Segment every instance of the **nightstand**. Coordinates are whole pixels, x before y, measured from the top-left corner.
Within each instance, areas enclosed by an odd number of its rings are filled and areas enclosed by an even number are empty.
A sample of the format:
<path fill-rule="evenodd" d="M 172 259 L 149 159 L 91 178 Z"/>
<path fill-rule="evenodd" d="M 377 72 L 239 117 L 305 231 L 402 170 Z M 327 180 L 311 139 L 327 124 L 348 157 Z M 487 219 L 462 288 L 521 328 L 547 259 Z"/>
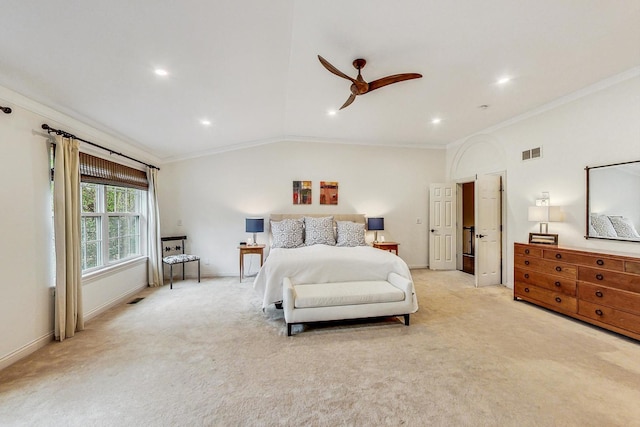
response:
<path fill-rule="evenodd" d="M 390 252 L 394 250 L 396 255 L 398 255 L 398 249 L 399 243 L 393 242 L 373 242 L 373 247 L 376 248 L 389 251 Z"/>
<path fill-rule="evenodd" d="M 264 251 L 265 245 L 239 245 L 238 248 L 240 252 L 239 253 L 240 279 L 240 283 L 244 277 L 244 256 L 248 254 L 260 254 L 260 268 L 263 264 Z"/>

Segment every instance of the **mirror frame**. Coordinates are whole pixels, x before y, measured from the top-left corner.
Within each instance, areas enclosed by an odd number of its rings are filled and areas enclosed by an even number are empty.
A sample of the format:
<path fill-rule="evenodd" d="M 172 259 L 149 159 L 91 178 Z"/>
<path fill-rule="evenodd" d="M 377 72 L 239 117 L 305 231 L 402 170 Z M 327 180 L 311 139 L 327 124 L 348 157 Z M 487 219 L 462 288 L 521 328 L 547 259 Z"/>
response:
<path fill-rule="evenodd" d="M 589 236 L 590 213 L 590 197 L 591 199 L 590 190 L 590 171 L 593 169 L 597 169 L 609 167 L 625 165 L 630 164 L 640 164 L 640 160 L 635 160 L 633 161 L 629 161 L 609 164 L 589 167 L 590 166 L 585 166 L 586 176 L 586 211 L 585 234 L 585 239 L 591 239 L 606 240 L 624 242 L 640 243 L 640 239 L 636 240 L 627 239 L 621 238 L 607 237 Z"/>

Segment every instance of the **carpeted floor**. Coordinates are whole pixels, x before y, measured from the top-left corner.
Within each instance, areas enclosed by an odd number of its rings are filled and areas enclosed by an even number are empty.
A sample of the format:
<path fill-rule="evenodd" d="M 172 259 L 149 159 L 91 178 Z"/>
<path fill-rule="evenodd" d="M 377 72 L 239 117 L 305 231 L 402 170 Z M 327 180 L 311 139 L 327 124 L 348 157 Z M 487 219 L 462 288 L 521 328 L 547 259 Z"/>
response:
<path fill-rule="evenodd" d="M 148 289 L 138 295 L 145 298 L 137 304 L 122 304 L 88 323 L 85 331 L 62 343 L 54 343 L 0 372 L 0 425 L 5 426 L 294 426 L 398 426 L 640 426 L 640 343 L 514 300 L 509 289 L 502 287 L 473 288 L 473 277 L 460 272 L 412 271 L 421 307 L 408 328 L 396 319 L 298 327 L 298 335 L 288 338 L 281 312 L 271 308 L 264 313 L 249 280 L 239 284 L 236 277 L 175 282 L 174 288 Z"/>

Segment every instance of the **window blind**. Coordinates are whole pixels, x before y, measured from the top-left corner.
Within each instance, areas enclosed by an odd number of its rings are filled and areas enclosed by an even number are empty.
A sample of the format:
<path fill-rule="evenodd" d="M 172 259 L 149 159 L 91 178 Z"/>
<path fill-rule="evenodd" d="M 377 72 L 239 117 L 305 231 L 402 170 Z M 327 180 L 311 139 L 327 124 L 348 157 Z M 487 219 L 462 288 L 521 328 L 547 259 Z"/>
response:
<path fill-rule="evenodd" d="M 81 152 L 80 155 L 80 167 L 81 181 L 85 182 L 133 188 L 147 190 L 148 184 L 146 172 L 127 166 Z"/>

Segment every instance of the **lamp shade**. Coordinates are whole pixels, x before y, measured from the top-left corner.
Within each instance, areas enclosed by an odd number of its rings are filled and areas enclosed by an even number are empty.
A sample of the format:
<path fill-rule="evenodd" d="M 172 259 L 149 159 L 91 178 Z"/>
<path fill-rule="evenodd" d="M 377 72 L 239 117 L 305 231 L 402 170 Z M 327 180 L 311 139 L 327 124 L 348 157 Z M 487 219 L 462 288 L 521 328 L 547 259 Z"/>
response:
<path fill-rule="evenodd" d="M 264 219 L 262 218 L 246 218 L 246 232 L 255 233 L 264 231 Z"/>
<path fill-rule="evenodd" d="M 368 218 L 367 222 L 367 226 L 368 230 L 377 231 L 384 230 L 384 218 Z"/>
<path fill-rule="evenodd" d="M 545 223 L 550 222 L 563 222 L 563 213 L 561 207 L 557 206 L 532 206 L 528 208 L 528 220 L 532 222 L 541 222 Z"/>

